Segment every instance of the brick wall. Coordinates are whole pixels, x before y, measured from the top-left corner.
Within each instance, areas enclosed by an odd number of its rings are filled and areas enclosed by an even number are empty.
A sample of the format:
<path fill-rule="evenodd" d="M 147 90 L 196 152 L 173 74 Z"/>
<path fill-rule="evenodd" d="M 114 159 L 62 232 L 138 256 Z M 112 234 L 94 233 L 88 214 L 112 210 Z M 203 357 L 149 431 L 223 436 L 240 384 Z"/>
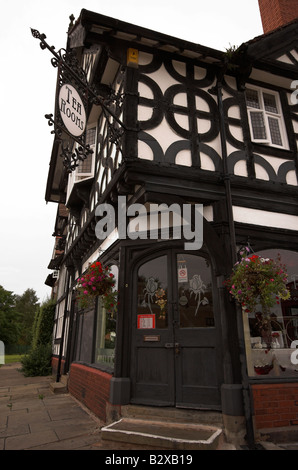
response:
<path fill-rule="evenodd" d="M 52 368 L 52 374 L 55 375 L 57 374 L 59 361 L 58 357 L 56 357 L 52 356 L 51 366 Z M 60 370 L 60 374 L 62 375 L 64 374 L 65 360 L 62 359 L 61 361 Z"/>
<path fill-rule="evenodd" d="M 284 383 L 282 384 L 273 384 L 253 385 L 252 390 L 254 406 L 255 421 L 255 425 L 257 429 L 289 426 L 298 425 L 298 383 Z"/>
<path fill-rule="evenodd" d="M 103 421 L 106 422 L 106 406 L 109 400 L 110 385 L 111 375 L 94 368 L 79 364 L 72 364 L 69 375 L 68 387 L 69 393 L 81 402 L 97 416 Z"/>
<path fill-rule="evenodd" d="M 286 24 L 295 19 L 298 18 L 298 4 L 297 0 L 259 0 L 259 4 L 264 34 Z"/>

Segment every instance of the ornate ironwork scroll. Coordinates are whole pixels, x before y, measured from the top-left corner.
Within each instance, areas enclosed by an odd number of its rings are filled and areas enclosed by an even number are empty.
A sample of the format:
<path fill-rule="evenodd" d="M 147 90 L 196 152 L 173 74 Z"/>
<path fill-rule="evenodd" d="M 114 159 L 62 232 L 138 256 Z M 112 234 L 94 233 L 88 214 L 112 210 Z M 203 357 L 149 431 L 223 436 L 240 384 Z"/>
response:
<path fill-rule="evenodd" d="M 40 40 L 40 45 L 41 49 L 48 49 L 53 56 L 51 60 L 52 66 L 58 69 L 58 82 L 56 94 L 56 102 L 59 90 L 65 84 L 70 84 L 74 86 L 78 92 L 87 111 L 92 105 L 101 106 L 109 128 L 110 140 L 113 143 L 121 150 L 120 141 L 125 129 L 125 127 L 112 108 L 119 110 L 124 95 L 116 95 L 112 89 L 109 98 L 100 97 L 95 87 L 88 84 L 87 74 L 82 68 L 79 63 L 75 53 L 70 50 L 61 49 L 56 51 L 54 46 L 50 46 L 46 41 L 46 34 L 41 34 L 38 30 L 30 28 L 33 37 Z M 62 134 L 65 133 L 79 145 L 73 152 L 69 146 L 68 142 L 66 146 L 62 141 L 62 150 L 63 164 L 69 172 L 74 170 L 78 166 L 80 161 L 86 159 L 89 154 L 93 152 L 88 145 L 85 145 L 85 132 L 80 136 L 74 136 L 68 132 L 63 123 L 59 110 L 59 106 L 56 106 L 55 117 L 51 114 L 45 115 L 49 125 L 54 127 L 52 133 L 62 140 Z M 109 121 L 112 117 L 112 122 Z"/>

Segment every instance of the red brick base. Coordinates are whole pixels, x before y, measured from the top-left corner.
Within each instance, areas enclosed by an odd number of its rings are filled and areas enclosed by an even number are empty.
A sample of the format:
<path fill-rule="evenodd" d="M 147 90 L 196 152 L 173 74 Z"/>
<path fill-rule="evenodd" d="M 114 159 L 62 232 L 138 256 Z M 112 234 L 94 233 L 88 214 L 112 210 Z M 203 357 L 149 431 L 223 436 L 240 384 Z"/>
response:
<path fill-rule="evenodd" d="M 106 422 L 106 408 L 109 401 L 110 383 L 112 376 L 109 374 L 94 368 L 79 364 L 72 364 L 69 375 L 68 386 L 69 393 L 81 402 L 97 416 L 103 421 Z"/>
<path fill-rule="evenodd" d="M 57 374 L 58 370 L 58 365 L 59 361 L 58 357 L 54 357 L 53 355 L 51 364 L 52 368 L 52 374 L 55 376 Z M 63 375 L 64 373 L 65 360 L 62 359 L 61 361 L 60 370 L 60 374 Z"/>
<path fill-rule="evenodd" d="M 260 384 L 252 386 L 252 390 L 254 406 L 255 420 L 255 425 L 257 429 L 289 426 L 298 425 L 298 383 L 284 383 L 282 384 Z"/>

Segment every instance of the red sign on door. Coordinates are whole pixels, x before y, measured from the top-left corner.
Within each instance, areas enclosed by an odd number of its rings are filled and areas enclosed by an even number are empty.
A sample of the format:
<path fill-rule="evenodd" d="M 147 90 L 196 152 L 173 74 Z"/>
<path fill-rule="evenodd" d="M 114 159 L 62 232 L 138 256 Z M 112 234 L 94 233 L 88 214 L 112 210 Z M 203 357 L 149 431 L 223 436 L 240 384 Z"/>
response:
<path fill-rule="evenodd" d="M 138 329 L 154 329 L 155 327 L 155 314 L 140 314 L 142 315 L 138 315 Z"/>

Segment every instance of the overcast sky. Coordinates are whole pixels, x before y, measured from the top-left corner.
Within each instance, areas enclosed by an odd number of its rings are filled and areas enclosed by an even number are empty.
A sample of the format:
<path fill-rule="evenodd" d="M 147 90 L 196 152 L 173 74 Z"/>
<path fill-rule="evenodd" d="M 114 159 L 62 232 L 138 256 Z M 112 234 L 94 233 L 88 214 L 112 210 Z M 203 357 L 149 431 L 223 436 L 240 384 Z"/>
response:
<path fill-rule="evenodd" d="M 113 0 L 109 2 L 90 0 L 10 0 L 1 4 L 0 34 L 1 48 L 1 110 L 0 114 L 1 144 L 0 202 L 1 207 L 0 246 L 0 285 L 20 296 L 28 288 L 34 289 L 41 302 L 50 294 L 50 288 L 44 284 L 47 275 L 53 271 L 46 269 L 52 257 L 54 242 L 53 234 L 57 204 L 45 202 L 45 191 L 53 138 L 44 115 L 54 111 L 56 71 L 50 63 L 51 55 L 49 51 L 40 49 L 38 40 L 32 37 L 30 27 L 47 35 L 47 42 L 58 50 L 65 47 L 70 14 L 77 19 L 82 8 L 223 51 L 231 45 L 238 45 L 263 33 L 257 0 L 149 0 Z"/>

